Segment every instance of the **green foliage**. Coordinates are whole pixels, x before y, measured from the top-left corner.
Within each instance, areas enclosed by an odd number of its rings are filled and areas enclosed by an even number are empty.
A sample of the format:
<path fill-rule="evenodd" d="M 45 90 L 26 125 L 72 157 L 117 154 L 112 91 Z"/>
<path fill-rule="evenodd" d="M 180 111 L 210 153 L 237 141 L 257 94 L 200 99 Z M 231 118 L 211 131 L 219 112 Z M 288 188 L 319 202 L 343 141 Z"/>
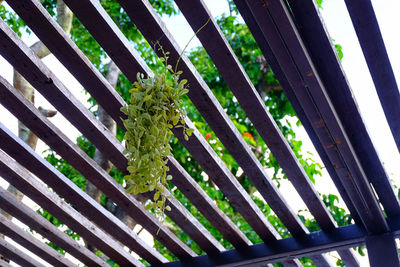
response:
<path fill-rule="evenodd" d="M 172 179 L 172 175 L 166 175 L 169 169 L 166 165 L 172 149 L 169 144 L 172 134 L 171 129 L 174 127 L 182 127 L 186 141 L 194 130 L 186 128 L 184 119 L 187 113 L 180 106 L 180 97 L 188 93 L 186 82 L 188 81 L 179 79 L 181 72 L 175 72 L 170 65 L 167 65 L 168 51 L 161 60 L 165 62 L 165 72 L 157 73 L 152 77 L 144 78 L 144 75 L 138 73 L 137 80 L 134 84 L 134 88 L 130 90 L 132 94 L 129 104 L 120 110 L 129 117 L 124 121 L 124 125 L 127 130 L 124 139 L 127 140 L 125 153 L 129 159 L 127 170 L 130 172 L 124 178 L 130 186 L 126 192 L 137 194 L 151 191 L 155 191 L 152 203 L 147 204 L 145 209 L 153 209 L 162 216 L 164 209 L 170 210 L 170 206 L 165 206 L 166 197 L 165 190 L 170 190 L 167 181 Z M 168 79 L 168 72 L 172 72 L 172 80 Z"/>
<path fill-rule="evenodd" d="M 30 34 L 30 30 L 26 27 L 26 24 L 14 13 L 7 9 L 4 5 L 0 4 L 0 19 L 1 19 L 8 24 L 15 33 L 20 37 L 21 37 L 23 32 L 25 31 L 26 33 Z"/>

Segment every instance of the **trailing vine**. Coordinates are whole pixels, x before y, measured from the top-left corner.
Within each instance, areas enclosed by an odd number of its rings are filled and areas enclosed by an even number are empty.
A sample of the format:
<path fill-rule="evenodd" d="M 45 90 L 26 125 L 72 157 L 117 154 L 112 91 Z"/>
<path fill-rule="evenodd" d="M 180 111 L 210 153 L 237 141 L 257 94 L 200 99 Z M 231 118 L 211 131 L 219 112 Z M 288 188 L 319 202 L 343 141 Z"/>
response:
<path fill-rule="evenodd" d="M 189 92 L 187 82 L 187 80 L 180 80 L 181 71 L 177 71 L 167 64 L 169 53 L 164 51 L 160 45 L 159 49 L 164 55 L 160 60 L 164 63 L 165 68 L 164 72 L 154 74 L 154 76 L 145 78 L 143 74 L 137 73 L 137 82 L 134 83 L 134 87 L 130 90 L 131 96 L 129 104 L 120 109 L 129 117 L 123 122 L 126 128 L 126 133 L 124 138 L 126 141 L 126 148 L 125 153 L 129 160 L 127 169 L 129 173 L 124 178 L 129 186 L 127 192 L 136 194 L 145 193 L 154 190 L 153 201 L 146 205 L 146 209 L 154 209 L 156 213 L 162 216 L 164 215 L 164 210 L 171 210 L 171 207 L 165 205 L 166 199 L 166 190 L 169 190 L 168 181 L 172 179 L 172 175 L 166 175 L 169 169 L 167 165 L 168 157 L 172 155 L 172 149 L 169 143 L 172 134 L 171 129 L 174 127 L 182 127 L 185 140 L 187 140 L 194 130 L 186 127 L 184 119 L 186 112 L 180 105 L 183 101 L 180 98 Z M 168 79 L 168 72 L 171 73 L 172 78 Z"/>

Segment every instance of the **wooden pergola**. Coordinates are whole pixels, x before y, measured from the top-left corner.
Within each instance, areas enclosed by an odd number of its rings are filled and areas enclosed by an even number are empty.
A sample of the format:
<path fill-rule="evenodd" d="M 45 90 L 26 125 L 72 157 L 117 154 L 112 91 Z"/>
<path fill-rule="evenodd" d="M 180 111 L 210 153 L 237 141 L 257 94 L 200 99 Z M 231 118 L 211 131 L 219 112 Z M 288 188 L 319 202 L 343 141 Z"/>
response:
<path fill-rule="evenodd" d="M 189 59 L 183 54 L 179 66 L 190 85 L 189 98 L 248 177 L 291 234 L 291 238 L 282 239 L 247 193 L 198 131 L 186 141 L 179 129 L 172 131 L 236 209 L 264 242 L 253 245 L 247 238 L 219 208 L 174 158 L 169 159 L 169 168 L 176 186 L 236 249 L 226 250 L 195 217 L 186 211 L 173 197 L 168 199 L 171 210 L 166 214 L 194 240 L 206 254 L 199 256 L 181 241 L 137 200 L 124 189 L 0 75 L 0 102 L 43 141 L 141 225 L 180 260 L 170 262 L 142 240 L 129 228 L 58 171 L 0 123 L 0 175 L 19 190 L 72 229 L 121 266 L 144 266 L 122 247 L 127 247 L 153 266 L 268 266 L 274 262 L 283 262 L 285 266 L 301 266 L 298 257 L 309 256 L 316 266 L 331 266 L 324 253 L 335 250 L 347 266 L 360 266 L 351 248 L 366 245 L 371 266 L 400 266 L 395 239 L 400 233 L 400 208 L 399 201 L 368 134 L 333 45 L 313 0 L 235 0 L 235 4 L 258 44 L 305 128 L 356 224 L 338 227 L 239 62 L 217 24 L 213 19 L 198 33 L 198 38 L 235 96 L 321 228 L 319 232 L 309 232 L 281 194 Z M 64 85 L 10 28 L 0 19 L 0 54 L 121 171 L 126 173 L 127 159 L 123 153 L 124 147 L 68 90 Z M 48 13 L 38 0 L 6 0 L 37 36 L 119 125 L 123 128 L 121 108 L 126 103 Z M 394 139 L 400 152 L 400 96 L 371 2 L 367 0 L 345 0 Z M 101 6 L 98 0 L 63 0 L 131 82 L 135 82 L 138 72 L 153 76 L 151 70 Z M 88 266 L 108 266 L 104 261 L 62 232 L 5 190 L 0 189 L 0 208 L 62 248 Z M 176 62 L 182 50 L 147 0 L 119 0 L 121 5 L 149 43 L 159 42 L 170 55 L 171 62 Z M 0 216 L 0 231 L 54 266 L 72 266 L 71 262 L 15 225 L 5 217 Z M 202 0 L 174 0 L 195 32 L 212 16 Z M 0 254 L 23 266 L 43 266 L 38 262 L 0 238 Z M 187 118 L 186 125 L 196 128 Z M 32 174 L 42 180 L 47 186 L 37 180 Z M 0 261 L 1 266 L 9 265 Z"/>

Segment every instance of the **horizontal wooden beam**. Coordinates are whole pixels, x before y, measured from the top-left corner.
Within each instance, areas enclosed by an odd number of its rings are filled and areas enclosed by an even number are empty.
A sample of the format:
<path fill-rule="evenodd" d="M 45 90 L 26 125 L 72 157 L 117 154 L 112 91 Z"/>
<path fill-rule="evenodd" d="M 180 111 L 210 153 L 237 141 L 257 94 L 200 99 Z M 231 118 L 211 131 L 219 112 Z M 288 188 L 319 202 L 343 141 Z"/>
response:
<path fill-rule="evenodd" d="M 13 223 L 4 215 L 0 214 L 0 232 L 6 236 L 12 239 L 20 245 L 38 256 L 47 262 L 56 266 L 63 266 L 67 267 L 76 265 L 55 250 L 36 238 L 31 234 L 24 230 L 18 227 Z"/>
<path fill-rule="evenodd" d="M 0 251 L 1 255 L 22 266 L 31 267 L 43 267 L 46 265 L 44 265 L 26 254 L 6 241 L 5 239 L 1 238 L 0 239 Z"/>
<path fill-rule="evenodd" d="M 225 251 L 217 255 L 202 255 L 190 260 L 172 262 L 157 266 L 174 267 L 185 267 L 189 266 L 193 267 L 202 266 L 206 267 L 211 266 L 245 266 L 248 264 L 251 266 L 262 266 L 261 263 L 265 264 L 280 261 L 319 254 L 336 250 L 339 248 L 343 249 L 363 245 L 367 234 L 364 229 L 356 225 L 341 226 L 330 232 L 319 231 L 310 233 L 302 238 L 287 238 L 279 240 L 267 246 L 263 243 L 254 245 L 243 249 L 237 249 Z"/>

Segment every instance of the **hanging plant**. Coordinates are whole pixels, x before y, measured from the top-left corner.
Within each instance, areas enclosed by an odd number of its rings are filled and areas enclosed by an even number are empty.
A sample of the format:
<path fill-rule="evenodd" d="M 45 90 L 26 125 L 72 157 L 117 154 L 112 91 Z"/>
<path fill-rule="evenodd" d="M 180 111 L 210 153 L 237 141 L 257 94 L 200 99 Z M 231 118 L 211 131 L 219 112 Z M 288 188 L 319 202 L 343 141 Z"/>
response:
<path fill-rule="evenodd" d="M 161 59 L 165 67 L 165 71 L 160 73 L 155 73 L 153 77 L 149 77 L 145 78 L 143 74 L 137 73 L 137 82 L 134 83 L 134 88 L 130 90 L 131 96 L 129 104 L 120 109 L 129 117 L 123 122 L 126 128 L 126 133 L 124 138 L 126 141 L 126 148 L 125 153 L 129 160 L 127 169 L 129 173 L 124 178 L 129 186 L 127 192 L 136 194 L 145 193 L 150 191 L 154 191 L 153 201 L 146 205 L 146 209 L 154 209 L 157 214 L 164 215 L 164 209 L 171 210 L 170 206 L 165 206 L 166 194 L 165 190 L 169 190 L 168 181 L 172 179 L 172 175 L 166 175 L 169 169 L 166 165 L 168 161 L 168 156 L 172 156 L 171 147 L 169 143 L 172 134 L 171 129 L 174 127 L 182 127 L 185 140 L 192 134 L 193 130 L 185 126 L 184 118 L 186 114 L 185 110 L 179 105 L 183 102 L 180 98 L 188 92 L 187 80 L 180 80 L 181 71 L 174 70 L 167 63 L 169 53 L 164 53 L 161 46 L 160 49 L 164 55 Z M 172 74 L 172 78 L 168 79 L 168 71 Z"/>

